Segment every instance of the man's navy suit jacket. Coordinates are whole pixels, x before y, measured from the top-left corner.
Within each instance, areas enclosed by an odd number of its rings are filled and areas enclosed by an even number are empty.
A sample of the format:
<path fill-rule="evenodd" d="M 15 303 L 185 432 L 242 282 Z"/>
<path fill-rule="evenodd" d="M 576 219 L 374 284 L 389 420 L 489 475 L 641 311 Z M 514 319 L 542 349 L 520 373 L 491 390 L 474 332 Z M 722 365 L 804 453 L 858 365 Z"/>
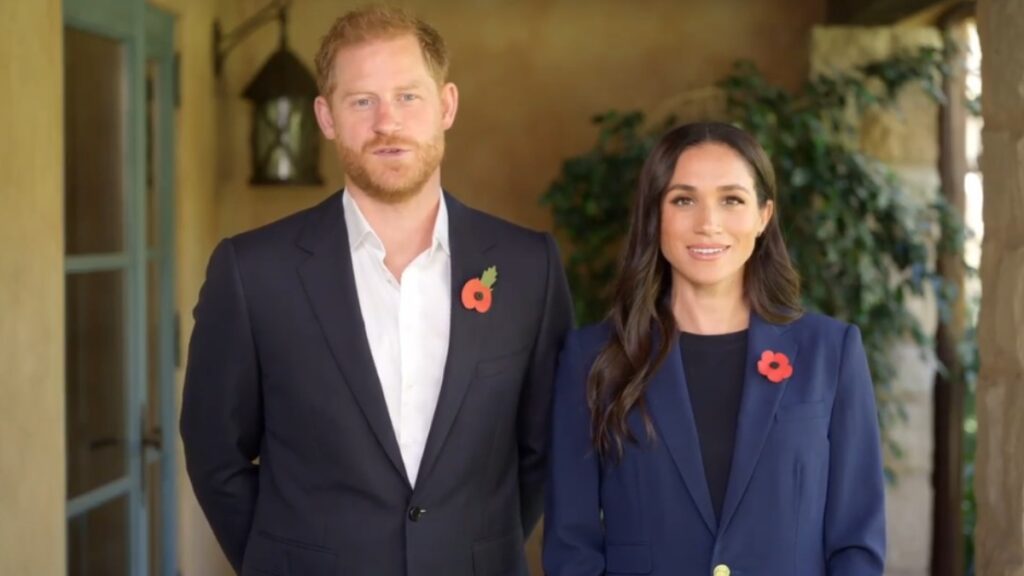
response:
<path fill-rule="evenodd" d="M 334 194 L 320 205 L 261 228 L 222 241 L 214 250 L 195 312 L 195 326 L 190 345 L 181 420 L 187 468 L 198 500 L 232 566 L 244 576 L 473 576 L 526 574 L 522 542 L 541 515 L 550 403 L 557 354 L 572 323 L 571 303 L 558 251 L 551 236 L 527 230 L 466 207 L 447 194 L 452 283 L 450 343 L 441 390 L 415 487 L 410 487 L 368 343 L 358 301 L 340 194 Z M 484 314 L 464 307 L 460 295 L 465 283 L 495 265 L 498 271 L 491 308 Z"/>

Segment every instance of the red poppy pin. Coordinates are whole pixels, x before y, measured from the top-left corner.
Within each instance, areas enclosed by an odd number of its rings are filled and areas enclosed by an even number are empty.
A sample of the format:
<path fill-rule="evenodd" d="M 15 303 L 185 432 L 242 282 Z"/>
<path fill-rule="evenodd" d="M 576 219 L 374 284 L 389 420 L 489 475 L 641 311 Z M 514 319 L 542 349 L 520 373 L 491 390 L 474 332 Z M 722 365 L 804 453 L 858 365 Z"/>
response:
<path fill-rule="evenodd" d="M 785 354 L 781 353 L 777 353 L 770 350 L 765 350 L 762 354 L 757 366 L 759 373 L 764 376 L 770 381 L 777 384 L 793 375 L 793 367 Z"/>
<path fill-rule="evenodd" d="M 490 309 L 492 302 L 492 291 L 498 277 L 497 266 L 491 266 L 485 270 L 480 278 L 473 278 L 466 282 L 462 290 L 461 297 L 464 307 L 470 310 L 474 310 L 480 313 L 485 313 Z"/>

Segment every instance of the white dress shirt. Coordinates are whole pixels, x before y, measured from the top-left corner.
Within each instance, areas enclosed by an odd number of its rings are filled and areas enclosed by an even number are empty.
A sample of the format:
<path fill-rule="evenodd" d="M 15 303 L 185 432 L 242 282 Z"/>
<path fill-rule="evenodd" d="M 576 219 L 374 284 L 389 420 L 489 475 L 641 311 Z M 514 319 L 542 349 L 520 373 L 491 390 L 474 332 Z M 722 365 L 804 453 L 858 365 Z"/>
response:
<path fill-rule="evenodd" d="M 448 215 L 443 195 L 439 189 L 440 200 L 430 247 L 414 259 L 397 280 L 385 265 L 385 247 L 347 191 L 341 195 L 358 298 L 367 337 L 390 417 L 410 483 L 415 486 L 420 464 L 441 388 L 449 343 L 451 303 L 451 265 L 448 232 Z"/>

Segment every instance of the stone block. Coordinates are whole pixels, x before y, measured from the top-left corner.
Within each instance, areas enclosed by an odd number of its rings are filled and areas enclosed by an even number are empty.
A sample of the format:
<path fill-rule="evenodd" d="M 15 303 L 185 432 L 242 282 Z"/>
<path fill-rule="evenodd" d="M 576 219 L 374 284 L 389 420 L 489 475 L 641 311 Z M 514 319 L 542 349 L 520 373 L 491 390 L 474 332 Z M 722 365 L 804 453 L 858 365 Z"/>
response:
<path fill-rule="evenodd" d="M 920 207 L 933 203 L 940 196 L 941 182 L 941 176 L 936 166 L 913 163 L 908 164 L 893 162 L 887 162 L 901 184 L 912 198 L 918 201 Z"/>
<path fill-rule="evenodd" d="M 888 163 L 936 166 L 939 156 L 938 123 L 938 104 L 920 88 L 910 87 L 902 92 L 891 109 L 874 111 L 865 115 L 861 132 L 861 146 L 870 154 Z M 888 58 L 901 52 L 912 50 L 922 46 L 939 47 L 943 42 L 937 29 L 925 27 L 907 27 L 896 29 L 888 27 L 816 27 L 812 32 L 811 75 L 843 73 L 850 72 L 863 65 Z M 880 86 L 872 86 L 873 90 L 880 90 Z"/>
<path fill-rule="evenodd" d="M 929 166 L 936 166 L 939 158 L 938 123 L 938 104 L 921 89 L 915 86 L 909 86 L 902 90 L 892 107 L 874 110 L 864 115 L 861 130 L 861 144 L 865 152 L 887 163 Z"/>
<path fill-rule="evenodd" d="M 921 474 L 930 474 L 933 465 L 934 447 L 933 429 L 934 411 L 932 398 L 930 393 L 905 394 L 893 397 L 893 401 L 900 402 L 907 415 L 907 421 L 892 424 L 886 432 L 889 438 L 896 442 L 902 451 L 901 457 L 898 458 L 887 450 L 884 455 L 886 465 L 893 473 L 899 483 Z"/>
<path fill-rule="evenodd" d="M 891 348 L 890 355 L 897 369 L 896 376 L 892 384 L 892 394 L 897 397 L 902 397 L 906 395 L 923 395 L 930 396 L 933 390 L 937 364 L 937 360 L 932 349 L 920 347 L 908 339 L 894 344 Z"/>
<path fill-rule="evenodd" d="M 886 574 L 901 574 L 925 576 L 928 572 L 931 549 L 931 529 L 933 505 L 933 490 L 930 480 L 930 473 L 920 473 L 906 476 L 897 483 L 886 488 L 886 525 L 888 540 L 886 567 Z"/>
<path fill-rule="evenodd" d="M 903 26 L 895 28 L 887 28 L 890 32 L 892 36 L 892 47 L 894 52 L 917 49 L 923 47 L 930 47 L 940 49 L 943 47 L 943 41 L 942 34 L 938 28 L 926 26 Z"/>
<path fill-rule="evenodd" d="M 811 63 L 810 70 L 812 75 L 829 74 L 840 72 L 848 72 L 861 65 L 886 58 L 892 53 L 892 43 L 893 37 L 888 28 L 817 26 L 812 29 L 811 42 Z"/>

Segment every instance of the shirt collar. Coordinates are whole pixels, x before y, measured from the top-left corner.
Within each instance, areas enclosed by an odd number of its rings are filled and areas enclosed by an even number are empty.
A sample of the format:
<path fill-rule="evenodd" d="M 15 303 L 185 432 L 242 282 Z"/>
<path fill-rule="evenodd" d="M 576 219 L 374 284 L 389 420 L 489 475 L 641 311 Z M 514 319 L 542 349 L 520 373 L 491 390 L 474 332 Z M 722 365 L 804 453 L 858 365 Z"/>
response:
<path fill-rule="evenodd" d="M 342 194 L 343 211 L 350 249 L 353 253 L 364 244 L 382 255 L 386 252 L 382 242 L 346 189 Z M 428 251 L 428 256 L 433 257 L 435 252 L 439 247 L 450 257 L 448 213 L 444 196 L 439 188 L 439 206 L 434 225 L 431 245 Z"/>

